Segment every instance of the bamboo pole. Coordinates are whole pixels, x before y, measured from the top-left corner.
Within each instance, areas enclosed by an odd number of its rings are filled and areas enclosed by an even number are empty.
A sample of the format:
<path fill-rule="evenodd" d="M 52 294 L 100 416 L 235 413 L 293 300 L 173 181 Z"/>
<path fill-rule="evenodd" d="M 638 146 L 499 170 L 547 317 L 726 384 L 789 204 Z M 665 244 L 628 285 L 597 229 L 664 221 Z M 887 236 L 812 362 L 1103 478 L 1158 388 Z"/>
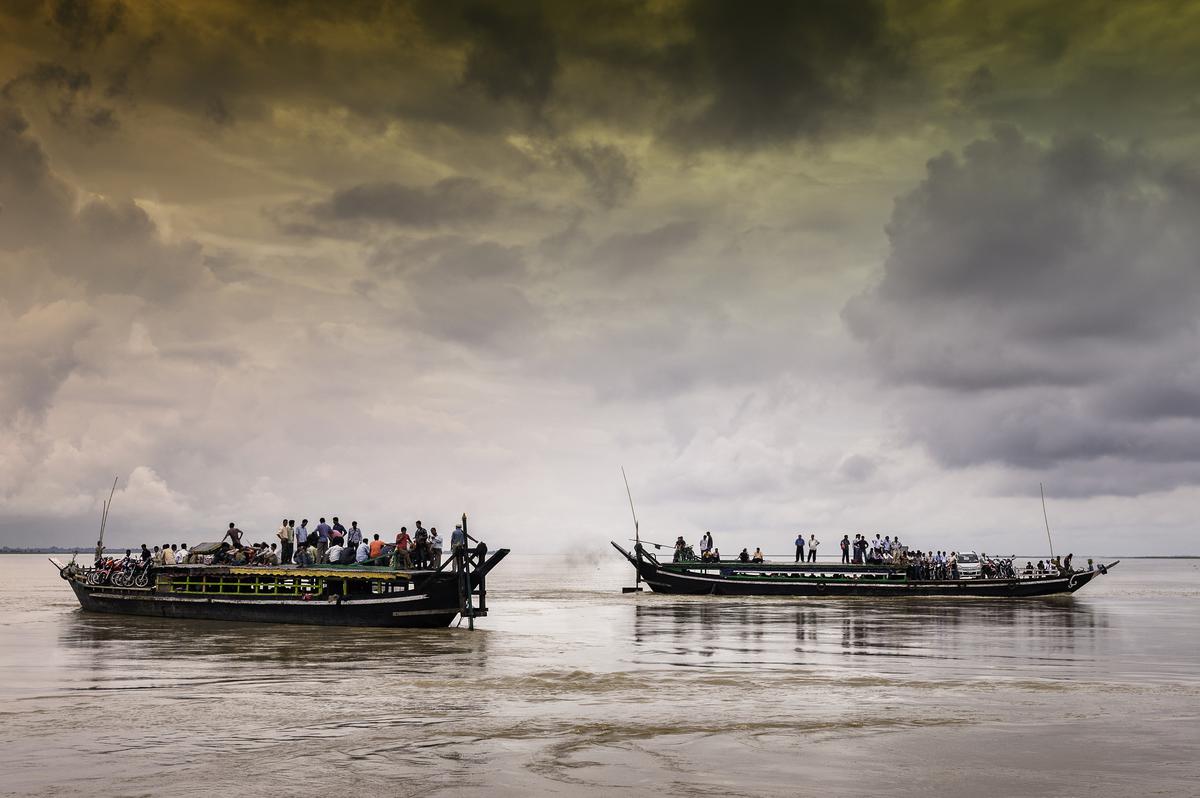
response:
<path fill-rule="evenodd" d="M 1048 519 L 1048 515 L 1046 511 L 1046 506 L 1044 494 L 1044 488 L 1041 482 L 1039 484 L 1039 488 L 1041 496 L 1045 525 L 1050 549 L 1051 562 L 1054 560 L 1054 552 Z"/>

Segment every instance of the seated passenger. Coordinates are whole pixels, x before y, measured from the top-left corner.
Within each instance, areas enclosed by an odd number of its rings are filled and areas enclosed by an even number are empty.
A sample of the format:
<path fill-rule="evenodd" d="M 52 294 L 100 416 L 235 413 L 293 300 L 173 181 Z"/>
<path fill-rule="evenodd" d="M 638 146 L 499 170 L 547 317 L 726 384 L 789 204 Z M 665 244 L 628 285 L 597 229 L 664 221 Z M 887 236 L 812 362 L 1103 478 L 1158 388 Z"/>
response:
<path fill-rule="evenodd" d="M 326 551 L 325 556 L 325 561 L 329 563 L 335 564 L 339 562 L 342 552 L 344 547 L 337 542 L 333 542 Z"/>
<path fill-rule="evenodd" d="M 764 556 L 759 547 L 756 547 L 756 551 L 751 559 L 751 562 L 756 563 L 764 563 Z"/>
<path fill-rule="evenodd" d="M 738 556 L 739 561 L 746 563 L 750 561 L 750 556 L 747 549 L 744 547 Z"/>
<path fill-rule="evenodd" d="M 381 556 L 384 545 L 378 533 L 375 533 L 369 545 L 369 551 L 371 559 L 374 559 Z"/>
<path fill-rule="evenodd" d="M 369 545 L 367 541 L 363 539 L 356 550 L 355 557 L 356 562 L 361 564 L 367 561 L 370 556 L 369 549 Z"/>

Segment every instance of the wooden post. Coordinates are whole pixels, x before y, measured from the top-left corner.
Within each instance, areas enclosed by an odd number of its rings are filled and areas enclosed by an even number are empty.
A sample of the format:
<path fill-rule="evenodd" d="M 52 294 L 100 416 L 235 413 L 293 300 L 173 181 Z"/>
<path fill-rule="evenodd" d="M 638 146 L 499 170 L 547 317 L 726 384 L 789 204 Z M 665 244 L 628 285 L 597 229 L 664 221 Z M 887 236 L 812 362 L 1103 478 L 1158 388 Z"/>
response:
<path fill-rule="evenodd" d="M 462 563 L 461 578 L 463 581 L 469 627 L 470 631 L 474 629 L 474 607 L 472 593 L 470 574 L 470 558 L 467 552 L 465 541 L 469 540 L 467 525 L 467 517 L 465 513 L 462 516 L 462 525 L 464 537 L 464 544 L 462 548 Z"/>

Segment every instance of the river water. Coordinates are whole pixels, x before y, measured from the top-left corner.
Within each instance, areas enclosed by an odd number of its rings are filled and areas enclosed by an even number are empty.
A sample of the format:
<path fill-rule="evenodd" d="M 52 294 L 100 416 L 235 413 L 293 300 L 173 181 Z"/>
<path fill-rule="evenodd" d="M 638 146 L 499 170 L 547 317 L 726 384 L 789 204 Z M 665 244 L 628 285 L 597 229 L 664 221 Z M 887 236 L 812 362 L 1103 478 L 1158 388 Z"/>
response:
<path fill-rule="evenodd" d="M 620 594 L 633 572 L 615 553 L 574 558 L 511 555 L 489 579 L 491 612 L 475 630 L 393 631 L 179 621 L 85 614 L 44 556 L 0 556 L 0 793 L 22 795 L 431 795 L 929 795 L 1200 795 L 1200 561 L 1128 560 L 1072 598 L 1016 601 L 923 599 L 893 601 L 696 598 Z"/>

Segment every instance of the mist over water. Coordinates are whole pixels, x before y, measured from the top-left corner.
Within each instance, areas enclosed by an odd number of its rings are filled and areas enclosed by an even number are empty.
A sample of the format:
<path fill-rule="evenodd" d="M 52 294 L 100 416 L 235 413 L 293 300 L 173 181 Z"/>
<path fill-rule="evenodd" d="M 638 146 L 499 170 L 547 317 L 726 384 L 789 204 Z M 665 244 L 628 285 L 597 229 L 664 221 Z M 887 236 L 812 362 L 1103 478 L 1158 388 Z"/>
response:
<path fill-rule="evenodd" d="M 614 552 L 610 557 L 509 556 L 489 581 L 491 614 L 477 628 L 422 631 L 248 625 L 84 614 L 45 557 L 0 556 L 0 793 L 18 795 L 138 795 L 169 792 L 193 795 L 487 794 L 846 795 L 1071 795 L 1194 794 L 1200 765 L 1200 561 L 1128 561 L 1072 598 L 1026 601 L 721 599 L 620 594 L 633 572 Z"/>

